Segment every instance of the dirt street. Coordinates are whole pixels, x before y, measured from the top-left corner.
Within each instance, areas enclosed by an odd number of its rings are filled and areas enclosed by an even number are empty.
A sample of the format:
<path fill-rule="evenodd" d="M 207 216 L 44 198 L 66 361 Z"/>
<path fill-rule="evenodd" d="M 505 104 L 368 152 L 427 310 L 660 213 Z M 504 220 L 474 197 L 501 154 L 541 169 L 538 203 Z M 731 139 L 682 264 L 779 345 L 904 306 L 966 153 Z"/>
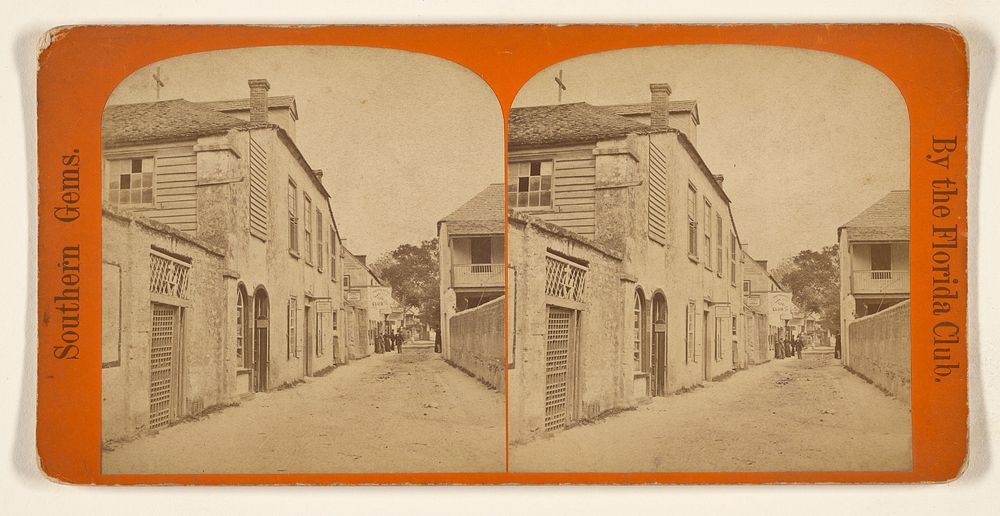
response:
<path fill-rule="evenodd" d="M 433 352 L 375 355 L 338 368 L 325 377 L 309 378 L 305 383 L 283 390 L 257 394 L 251 399 L 193 421 L 181 423 L 102 453 L 104 473 L 285 473 L 503 471 L 505 464 L 505 416 L 503 396 L 449 365 Z"/>
<path fill-rule="evenodd" d="M 829 356 L 772 361 L 687 393 L 658 398 L 635 409 L 510 448 L 511 471 L 569 471 L 592 472 L 648 471 L 764 471 L 911 470 L 911 427 L 909 407 L 847 371 Z"/>

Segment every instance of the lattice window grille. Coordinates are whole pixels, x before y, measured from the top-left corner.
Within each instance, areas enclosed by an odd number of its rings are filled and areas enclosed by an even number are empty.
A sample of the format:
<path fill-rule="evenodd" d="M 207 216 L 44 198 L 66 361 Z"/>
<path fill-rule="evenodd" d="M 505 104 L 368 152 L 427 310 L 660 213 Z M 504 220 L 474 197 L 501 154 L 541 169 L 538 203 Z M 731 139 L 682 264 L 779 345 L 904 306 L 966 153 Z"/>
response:
<path fill-rule="evenodd" d="M 187 263 L 155 250 L 150 250 L 150 292 L 152 293 L 175 297 L 187 300 L 190 271 L 191 266 Z"/>
<path fill-rule="evenodd" d="M 558 256 L 547 254 L 546 259 L 546 295 L 576 301 L 582 301 L 584 293 L 587 268 Z"/>

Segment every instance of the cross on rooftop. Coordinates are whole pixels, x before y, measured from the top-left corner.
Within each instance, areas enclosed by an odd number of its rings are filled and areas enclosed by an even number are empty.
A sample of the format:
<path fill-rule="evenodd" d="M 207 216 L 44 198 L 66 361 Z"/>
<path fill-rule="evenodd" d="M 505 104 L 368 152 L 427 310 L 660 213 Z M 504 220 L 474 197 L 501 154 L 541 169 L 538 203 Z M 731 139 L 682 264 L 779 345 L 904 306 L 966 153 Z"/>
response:
<path fill-rule="evenodd" d="M 563 75 L 563 71 L 561 69 L 558 76 L 554 78 L 555 82 L 557 83 L 558 101 L 561 105 L 562 93 L 563 91 L 567 89 L 562 79 Z"/>

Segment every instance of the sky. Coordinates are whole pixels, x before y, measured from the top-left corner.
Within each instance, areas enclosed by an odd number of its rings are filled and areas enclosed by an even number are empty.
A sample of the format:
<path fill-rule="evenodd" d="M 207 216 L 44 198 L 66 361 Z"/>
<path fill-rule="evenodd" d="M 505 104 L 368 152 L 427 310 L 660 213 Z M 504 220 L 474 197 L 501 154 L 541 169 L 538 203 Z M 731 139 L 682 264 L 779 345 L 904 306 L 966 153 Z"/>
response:
<path fill-rule="evenodd" d="M 551 66 L 534 77 L 519 91 L 514 107 L 557 103 L 557 88 L 554 78 L 562 69 L 564 82 L 563 103 L 586 102 L 594 105 L 649 102 L 649 83 L 668 82 L 672 88 L 671 100 L 697 99 L 701 123 L 697 132 L 697 149 L 714 174 L 725 175 L 723 187 L 732 200 L 732 210 L 742 242 L 754 258 L 768 260 L 774 265 L 804 249 L 817 249 L 837 243 L 837 229 L 893 189 L 909 189 L 909 124 L 905 102 L 890 80 L 871 66 L 843 56 L 794 48 L 727 45 L 699 45 L 630 49 L 583 56 Z"/>
<path fill-rule="evenodd" d="M 372 260 L 401 244 L 418 242 L 436 237 L 436 223 L 488 185 L 503 181 L 503 122 L 500 107 L 491 89 L 474 73 L 454 63 L 431 56 L 401 51 L 354 47 L 297 47 L 246 48 L 186 55 L 154 63 L 133 73 L 117 87 L 108 104 L 156 101 L 153 73 L 159 68 L 164 83 L 159 100 L 182 98 L 193 102 L 249 97 L 247 79 L 264 78 L 271 84 L 270 95 L 295 95 L 299 118 L 296 124 L 296 142 L 312 168 L 324 170 L 323 182 L 331 194 L 334 215 L 347 248 L 356 254 L 368 254 Z"/>

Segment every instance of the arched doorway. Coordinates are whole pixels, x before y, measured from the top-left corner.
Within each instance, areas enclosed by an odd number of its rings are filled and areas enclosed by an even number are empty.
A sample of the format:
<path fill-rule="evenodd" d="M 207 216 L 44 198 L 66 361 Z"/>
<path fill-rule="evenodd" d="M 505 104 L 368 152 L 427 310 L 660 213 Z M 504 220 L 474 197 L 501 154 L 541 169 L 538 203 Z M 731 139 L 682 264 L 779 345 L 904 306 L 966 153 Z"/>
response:
<path fill-rule="evenodd" d="M 666 344 L 667 326 L 667 319 L 666 300 L 662 293 L 658 292 L 653 296 L 652 305 L 652 319 L 653 323 L 652 334 L 650 370 L 651 394 L 655 396 L 665 395 L 667 386 L 666 363 L 667 348 Z"/>
<path fill-rule="evenodd" d="M 252 360 L 252 378 L 251 387 L 254 392 L 267 391 L 267 386 L 269 354 L 269 301 L 267 291 L 261 286 L 255 292 L 253 300 L 254 315 L 253 348 L 251 356 Z"/>

